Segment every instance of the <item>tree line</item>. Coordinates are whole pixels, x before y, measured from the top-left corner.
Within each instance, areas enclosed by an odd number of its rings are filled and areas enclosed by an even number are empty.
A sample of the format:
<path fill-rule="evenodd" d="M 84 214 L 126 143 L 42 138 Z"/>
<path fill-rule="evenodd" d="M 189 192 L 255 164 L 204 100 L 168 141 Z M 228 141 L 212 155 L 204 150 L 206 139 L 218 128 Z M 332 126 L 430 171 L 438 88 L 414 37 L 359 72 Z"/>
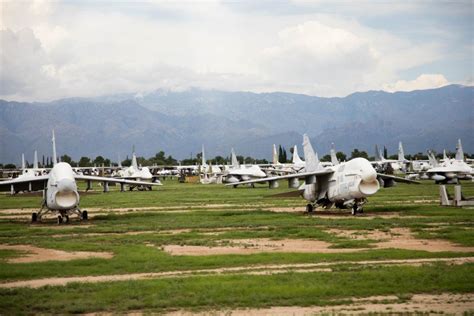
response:
<path fill-rule="evenodd" d="M 142 166 L 163 165 L 161 166 L 188 165 L 200 165 L 201 161 L 202 153 L 198 153 L 195 157 L 184 159 L 179 161 L 170 155 L 166 155 L 164 151 L 160 151 L 153 156 L 148 158 L 141 156 L 137 157 L 137 163 Z M 78 161 L 74 161 L 69 155 L 65 154 L 60 156 L 60 161 L 69 163 L 73 167 L 115 166 L 119 164 L 118 163 L 100 155 L 94 158 L 83 156 Z M 375 156 L 369 156 L 367 152 L 356 148 L 352 150 L 349 157 L 343 152 L 339 150 L 336 154 L 337 158 L 340 162 L 359 157 L 365 158 L 369 160 L 375 160 Z M 260 159 L 247 156 L 238 155 L 237 160 L 242 164 L 269 164 L 270 162 L 266 159 Z M 283 146 L 279 145 L 278 150 L 278 159 L 280 163 L 291 163 L 293 151 L 293 147 L 289 151 L 290 155 L 287 155 L 287 151 Z M 219 155 L 205 161 L 209 164 L 218 165 L 229 165 L 231 162 L 231 156 L 225 157 Z M 42 160 L 38 162 L 40 168 L 50 168 L 54 165 L 52 157 L 42 155 Z M 408 160 L 429 160 L 427 155 L 420 152 L 415 154 L 406 154 L 405 157 Z M 0 163 L 0 169 L 17 169 L 16 165 L 11 163 L 3 164 Z M 126 167 L 131 165 L 132 159 L 127 156 L 126 159 L 121 161 L 122 166 Z M 387 159 L 398 159 L 398 154 L 388 156 L 386 148 L 384 146 L 384 156 Z M 328 154 L 323 156 L 320 160 L 326 162 L 331 161 L 330 155 Z M 447 156 L 451 158 L 455 157 L 455 152 L 447 152 Z M 32 168 L 34 164 L 25 161 L 26 168 Z M 474 159 L 474 154 L 465 154 L 466 158 Z M 443 158 L 442 152 L 434 154 L 439 159 Z"/>

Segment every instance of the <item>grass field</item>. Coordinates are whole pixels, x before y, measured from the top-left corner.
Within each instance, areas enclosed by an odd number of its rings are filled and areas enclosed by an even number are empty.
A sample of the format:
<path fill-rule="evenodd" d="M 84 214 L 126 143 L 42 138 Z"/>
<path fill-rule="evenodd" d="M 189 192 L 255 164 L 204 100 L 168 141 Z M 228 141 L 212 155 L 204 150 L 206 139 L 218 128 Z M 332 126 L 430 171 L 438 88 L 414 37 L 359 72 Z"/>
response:
<path fill-rule="evenodd" d="M 91 219 L 84 223 L 72 218 L 70 224 L 57 226 L 53 217 L 35 225 L 29 225 L 30 212 L 41 204 L 41 196 L 31 194 L 12 196 L 3 193 L 0 197 L 0 314 L 64 313 L 191 312 L 217 312 L 239 311 L 243 308 L 263 308 L 290 306 L 299 308 L 321 306 L 332 308 L 344 304 L 353 307 L 352 311 L 362 311 L 379 296 L 388 313 L 394 304 L 407 304 L 416 295 L 463 295 L 461 311 L 474 313 L 474 208 L 451 208 L 438 206 L 438 186 L 428 182 L 418 185 L 402 185 L 382 190 L 370 199 L 362 216 L 352 217 L 348 211 L 323 211 L 310 215 L 303 213 L 305 202 L 302 198 L 277 198 L 272 195 L 289 191 L 282 182 L 279 189 L 270 190 L 265 187 L 234 189 L 218 185 L 181 184 L 173 180 L 165 180 L 163 186 L 154 191 L 140 192 L 119 192 L 115 189 L 104 195 L 97 186 L 95 192 L 81 195 L 81 208 L 89 210 Z M 474 182 L 463 183 L 463 191 L 466 196 L 474 196 Z M 79 257 L 85 253 L 106 253 L 108 257 Z M 437 306 L 428 304 L 422 311 L 431 312 Z M 61 256 L 72 253 L 78 254 L 70 260 Z M 33 255 L 43 249 L 49 249 L 51 253 Z M 368 302 L 361 305 L 356 302 L 364 299 Z M 32 260 L 20 261 L 30 256 Z"/>

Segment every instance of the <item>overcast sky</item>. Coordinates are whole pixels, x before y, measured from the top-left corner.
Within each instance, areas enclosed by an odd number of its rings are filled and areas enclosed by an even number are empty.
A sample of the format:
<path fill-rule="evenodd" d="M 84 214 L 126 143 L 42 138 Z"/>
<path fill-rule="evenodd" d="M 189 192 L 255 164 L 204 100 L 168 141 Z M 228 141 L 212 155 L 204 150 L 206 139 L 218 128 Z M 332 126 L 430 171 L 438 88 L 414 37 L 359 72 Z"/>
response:
<path fill-rule="evenodd" d="M 322 96 L 344 96 L 356 91 L 379 90 L 394 91 L 433 88 L 452 83 L 471 84 L 473 80 L 473 1 L 283 1 L 165 1 L 157 0 L 144 2 L 110 1 L 1 1 L 0 30 L 1 34 L 0 97 L 9 100 L 45 101 L 63 97 L 92 96 L 123 92 L 146 92 L 161 88 L 179 90 L 194 87 L 235 91 L 240 90 L 259 92 L 282 91 Z"/>

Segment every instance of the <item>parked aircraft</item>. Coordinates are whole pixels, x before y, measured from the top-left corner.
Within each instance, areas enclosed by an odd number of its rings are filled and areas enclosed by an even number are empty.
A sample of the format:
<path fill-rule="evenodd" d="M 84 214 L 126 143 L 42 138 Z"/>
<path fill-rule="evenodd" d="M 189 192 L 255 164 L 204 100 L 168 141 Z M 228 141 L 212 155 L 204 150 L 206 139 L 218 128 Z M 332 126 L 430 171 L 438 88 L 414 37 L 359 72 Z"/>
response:
<path fill-rule="evenodd" d="M 377 173 L 369 161 L 363 158 L 355 158 L 346 162 L 342 162 L 335 166 L 329 167 L 323 167 L 312 147 L 308 135 L 303 135 L 303 145 L 306 164 L 305 172 L 289 175 L 272 177 L 245 181 L 229 184 L 235 186 L 238 184 L 250 184 L 268 182 L 270 188 L 274 188 L 278 187 L 278 180 L 288 179 L 289 187 L 294 188 L 299 188 L 296 192 L 309 202 L 306 207 L 307 212 L 312 212 L 315 206 L 321 206 L 327 208 L 334 206 L 338 208 L 351 208 L 353 215 L 363 212 L 363 206 L 366 202 L 368 197 L 373 195 L 378 191 L 380 187 L 392 187 L 396 182 L 411 183 L 419 183 L 417 182 L 389 175 Z M 300 186 L 298 179 L 304 179 L 305 182 Z"/>
<path fill-rule="evenodd" d="M 30 178 L 46 174 L 49 172 L 46 168 L 39 168 L 37 152 L 36 150 L 34 153 L 34 160 L 33 167 L 31 168 L 26 168 L 26 166 L 24 154 L 22 154 L 22 161 L 21 172 L 17 178 L 24 179 Z"/>
<path fill-rule="evenodd" d="M 79 193 L 77 187 L 76 180 L 83 180 L 88 182 L 89 188 L 91 181 L 102 182 L 106 191 L 109 183 L 118 183 L 122 186 L 127 185 L 159 185 L 161 184 L 104 177 L 80 175 L 74 174 L 72 167 L 67 162 L 57 162 L 56 148 L 54 130 L 52 134 L 53 158 L 53 167 L 48 175 L 43 175 L 30 178 L 8 180 L 0 182 L 0 191 L 11 191 L 12 193 L 23 190 L 43 190 L 43 200 L 41 208 L 38 213 L 32 213 L 32 222 L 40 221 L 45 214 L 50 213 L 59 214 L 57 218 L 58 224 L 63 222 L 63 218 L 68 223 L 70 214 L 78 214 L 81 219 L 87 219 L 88 215 L 87 210 L 81 210 L 79 206 Z"/>
<path fill-rule="evenodd" d="M 135 180 L 145 182 L 161 184 L 157 177 L 153 175 L 148 167 L 143 167 L 139 166 L 137 162 L 137 158 L 134 149 L 132 155 L 132 159 L 131 166 L 117 170 L 111 175 L 115 178 L 122 179 Z M 136 186 L 139 190 L 152 189 L 152 185 L 141 185 L 135 186 L 131 185 L 129 190 L 133 190 Z M 121 162 L 119 162 L 119 167 L 121 167 Z"/>
<path fill-rule="evenodd" d="M 231 165 L 228 169 L 224 171 L 224 182 L 229 183 L 237 183 L 241 181 L 245 181 L 257 178 L 265 178 L 267 175 L 261 169 L 258 165 L 241 165 L 238 161 L 235 153 L 233 147 L 231 150 Z"/>
<path fill-rule="evenodd" d="M 428 152 L 431 168 L 427 170 L 425 174 L 422 178 L 428 178 L 433 180 L 437 183 L 457 183 L 461 180 L 472 180 L 474 173 L 473 169 L 464 161 L 464 154 L 461 141 L 459 138 L 456 150 L 456 155 L 454 159 L 447 158 L 446 156 L 443 162 L 439 163 L 434 155 L 431 151 Z"/>

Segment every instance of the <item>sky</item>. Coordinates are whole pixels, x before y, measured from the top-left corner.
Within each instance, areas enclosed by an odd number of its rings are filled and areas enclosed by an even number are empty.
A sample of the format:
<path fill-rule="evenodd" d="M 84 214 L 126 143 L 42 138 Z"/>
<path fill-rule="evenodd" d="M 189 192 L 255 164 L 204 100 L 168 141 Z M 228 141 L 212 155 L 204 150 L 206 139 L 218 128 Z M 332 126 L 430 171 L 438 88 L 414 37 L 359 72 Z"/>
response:
<path fill-rule="evenodd" d="M 169 1 L 161 0 L 139 1 L 44 1 L 0 0 L 0 98 L 21 101 L 47 101 L 67 97 L 87 97 L 119 93 L 146 93 L 157 89 L 184 90 L 190 87 L 219 90 L 265 92 L 282 91 L 327 97 L 344 96 L 357 91 L 382 90 L 391 92 L 435 88 L 454 83 L 470 85 L 474 82 L 473 1 L 303 1 L 299 0 L 247 1 Z"/>

